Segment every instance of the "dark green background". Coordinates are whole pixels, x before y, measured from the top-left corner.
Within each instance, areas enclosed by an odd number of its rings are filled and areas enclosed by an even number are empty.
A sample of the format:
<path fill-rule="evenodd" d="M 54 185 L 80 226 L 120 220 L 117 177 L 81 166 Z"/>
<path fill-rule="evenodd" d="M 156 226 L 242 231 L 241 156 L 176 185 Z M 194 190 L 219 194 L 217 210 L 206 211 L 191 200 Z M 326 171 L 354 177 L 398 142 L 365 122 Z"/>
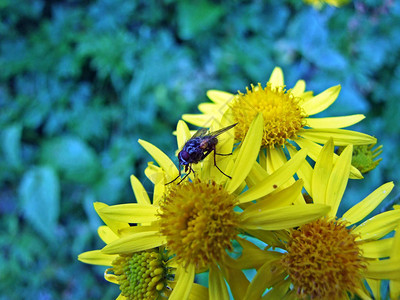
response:
<path fill-rule="evenodd" d="M 333 85 L 342 84 L 342 91 L 337 101 L 324 115 L 335 116 L 357 113 L 366 113 L 367 119 L 353 128 L 376 136 L 384 148 L 382 164 L 362 181 L 352 181 L 345 195 L 344 209 L 360 200 L 381 184 L 390 180 L 399 181 L 400 147 L 399 141 L 400 123 L 400 6 L 398 1 L 356 1 L 340 9 L 326 7 L 319 11 L 297 0 L 277 1 L 155 1 L 129 1 L 115 0 L 81 1 L 0 0 L 0 217 L 0 299 L 111 299 L 118 294 L 118 288 L 103 281 L 104 268 L 82 264 L 75 259 L 80 252 L 102 247 L 95 230 L 101 224 L 91 204 L 96 200 L 111 204 L 135 201 L 129 185 L 129 175 L 133 173 L 144 181 L 146 188 L 151 191 L 150 182 L 144 178 L 143 172 L 150 157 L 137 143 L 138 137 L 150 141 L 172 156 L 177 147 L 172 133 L 182 113 L 194 113 L 198 103 L 206 101 L 206 89 L 219 89 L 233 92 L 242 91 L 251 83 L 266 83 L 275 65 L 282 66 L 287 86 L 291 87 L 300 78 L 306 79 L 308 88 L 318 93 Z M 391 208 L 399 192 L 397 188 L 375 212 Z"/>

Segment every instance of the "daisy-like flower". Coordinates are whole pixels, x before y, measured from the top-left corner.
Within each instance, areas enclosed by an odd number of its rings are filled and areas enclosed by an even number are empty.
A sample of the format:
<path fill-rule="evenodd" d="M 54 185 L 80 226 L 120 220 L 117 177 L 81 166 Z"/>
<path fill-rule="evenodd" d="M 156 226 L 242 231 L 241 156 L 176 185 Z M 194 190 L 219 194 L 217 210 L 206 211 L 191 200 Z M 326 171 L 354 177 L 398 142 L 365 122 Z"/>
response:
<path fill-rule="evenodd" d="M 351 1 L 349 0 L 303 0 L 304 3 L 311 5 L 318 9 L 321 9 L 325 3 L 332 6 L 339 7 L 347 4 Z"/>
<path fill-rule="evenodd" d="M 394 210 L 381 213 L 355 226 L 372 212 L 391 191 L 394 185 L 391 181 L 381 186 L 338 218 L 336 214 L 347 184 L 349 175 L 352 151 L 352 145 L 348 145 L 334 164 L 333 159 L 334 144 L 330 140 L 324 147 L 319 156 L 311 176 L 312 187 L 310 193 L 314 203 L 325 204 L 330 206 L 328 213 L 323 217 L 303 225 L 296 229 L 291 230 L 288 236 L 283 235 L 279 246 L 285 251 L 264 251 L 260 249 L 258 254 L 252 253 L 252 256 L 243 257 L 238 260 L 239 268 L 243 263 L 243 259 L 249 265 L 253 259 L 255 267 L 259 268 L 258 272 L 249 286 L 245 299 L 258 299 L 264 292 L 266 288 L 273 288 L 266 294 L 273 299 L 283 299 L 287 297 L 309 298 L 314 299 L 347 299 L 348 295 L 357 295 L 363 299 L 370 299 L 369 294 L 363 283 L 365 279 L 375 295 L 379 293 L 379 280 L 385 279 L 396 280 L 400 279 L 400 257 L 392 251 L 394 245 L 398 249 L 397 238 L 382 238 L 400 226 L 400 210 Z M 260 263 L 260 256 L 269 257 L 262 266 Z M 398 293 L 398 286 L 393 281 L 393 293 Z"/>
<path fill-rule="evenodd" d="M 263 113 L 264 126 L 261 148 L 266 150 L 260 151 L 260 166 L 267 166 L 269 174 L 282 164 L 268 162 L 280 162 L 285 161 L 284 149 L 291 144 L 295 144 L 299 148 L 306 148 L 309 156 L 315 161 L 323 145 L 332 137 L 336 146 L 375 144 L 376 140 L 374 137 L 354 131 L 341 129 L 357 123 L 365 117 L 360 114 L 346 116 L 317 118 L 310 117 L 327 109 L 337 98 L 341 89 L 340 85 L 332 87 L 315 96 L 312 91 L 305 91 L 305 84 L 304 80 L 299 80 L 293 88 L 288 90 L 285 89 L 283 71 L 277 66 L 273 71 L 265 88 L 260 84 L 247 88 L 245 93 L 238 92 L 236 95 L 225 92 L 214 90 L 207 91 L 207 96 L 214 102 L 200 104 L 199 109 L 203 114 L 189 114 L 183 115 L 183 120 L 198 126 L 208 126 L 213 120 L 219 120 L 226 112 L 231 115 L 231 123 L 239 123 L 235 128 L 236 140 L 242 141 L 247 133 L 251 122 L 258 113 Z M 356 168 L 352 167 L 351 176 L 355 178 L 362 178 L 361 174 Z"/>
<path fill-rule="evenodd" d="M 119 285 L 121 292 L 117 299 L 168 299 L 172 289 L 174 276 L 176 270 L 173 264 L 169 259 L 167 251 L 163 247 L 159 247 L 142 251 L 115 255 L 104 254 L 99 250 L 95 250 L 82 253 L 78 256 L 78 260 L 88 264 L 108 266 L 109 268 L 105 272 L 104 277 L 108 281 Z M 101 214 L 100 210 L 108 206 L 102 203 L 94 203 L 94 206 L 99 215 L 108 226 L 99 226 L 98 233 L 101 239 L 107 244 L 117 240 L 130 231 L 130 227 L 128 223 L 120 222 L 109 219 Z M 206 287 L 194 286 L 194 293 L 202 293 L 207 295 Z M 131 180 L 137 180 L 135 177 Z"/>
<path fill-rule="evenodd" d="M 209 270 L 209 295 L 211 299 L 228 299 L 229 295 L 224 279 L 230 284 L 231 290 L 236 298 L 243 298 L 248 282 L 243 273 L 236 271 L 224 262 L 229 259 L 228 252 L 233 250 L 232 243 L 242 231 L 263 231 L 287 229 L 312 221 L 327 213 L 329 207 L 324 204 L 311 204 L 293 205 L 302 189 L 301 180 L 282 190 L 282 185 L 288 181 L 305 160 L 306 155 L 305 150 L 300 151 L 280 169 L 259 181 L 242 193 L 246 185 L 244 181 L 254 164 L 261 144 L 263 123 L 262 115 L 260 113 L 254 120 L 240 148 L 234 155 L 224 157 L 218 161 L 219 167 L 233 178 L 229 179 L 214 167 L 213 161 L 204 160 L 195 172 L 195 177 L 178 184 L 164 184 L 177 177 L 178 171 L 170 159 L 160 150 L 148 142 L 140 141 L 141 145 L 151 154 L 160 167 L 150 165 L 146 172 L 156 186 L 152 205 L 137 203 L 118 205 L 103 208 L 99 212 L 112 220 L 131 223 L 146 223 L 147 225 L 132 227 L 130 233 L 110 243 L 102 249 L 102 253 L 111 255 L 140 252 L 157 247 L 164 247 L 173 254 L 180 275 L 169 299 L 186 299 L 194 280 L 195 274 Z M 217 153 L 232 153 L 234 137 L 226 133 L 224 141 L 222 136 L 217 145 Z M 185 123 L 180 122 L 177 128 L 178 144 L 183 145 L 190 133 Z M 135 196 L 148 197 L 142 189 Z M 246 205 L 255 199 L 257 204 Z"/>

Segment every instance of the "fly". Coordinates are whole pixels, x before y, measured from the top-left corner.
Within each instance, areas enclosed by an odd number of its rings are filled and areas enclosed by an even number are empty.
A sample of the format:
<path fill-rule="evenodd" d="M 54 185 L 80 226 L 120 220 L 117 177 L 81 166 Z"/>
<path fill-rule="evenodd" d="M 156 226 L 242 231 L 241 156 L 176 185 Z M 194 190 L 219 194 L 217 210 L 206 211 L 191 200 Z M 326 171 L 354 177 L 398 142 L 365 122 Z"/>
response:
<path fill-rule="evenodd" d="M 195 173 L 191 165 L 198 163 L 204 159 L 212 152 L 214 152 L 214 165 L 220 172 L 226 176 L 231 179 L 231 177 L 223 172 L 216 164 L 216 155 L 227 156 L 233 153 L 225 154 L 216 153 L 216 146 L 218 143 L 217 135 L 218 136 L 223 133 L 237 125 L 239 123 L 236 123 L 213 132 L 208 132 L 208 129 L 204 128 L 199 129 L 185 144 L 182 149 L 178 154 L 179 166 L 179 175 L 174 179 L 166 184 L 167 185 L 173 182 L 178 179 L 181 175 L 181 166 L 185 166 L 184 167 L 186 174 L 178 184 L 180 184 L 191 172 Z"/>

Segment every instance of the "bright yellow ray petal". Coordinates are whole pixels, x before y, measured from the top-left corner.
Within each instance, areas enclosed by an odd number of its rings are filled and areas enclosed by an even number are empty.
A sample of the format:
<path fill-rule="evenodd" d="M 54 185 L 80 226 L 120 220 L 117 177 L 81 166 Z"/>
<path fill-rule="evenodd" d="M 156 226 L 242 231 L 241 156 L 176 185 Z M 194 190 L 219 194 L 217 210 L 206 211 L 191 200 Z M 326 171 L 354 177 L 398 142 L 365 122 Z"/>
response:
<path fill-rule="evenodd" d="M 366 280 L 372 292 L 374 299 L 381 299 L 380 292 L 381 280 L 372 279 L 368 278 L 366 278 Z M 370 300 L 370 297 L 369 298 Z"/>
<path fill-rule="evenodd" d="M 184 121 L 180 120 L 179 119 L 177 126 L 177 142 L 179 151 L 181 149 L 182 149 L 185 144 L 191 137 L 191 135 L 189 129 L 187 125 Z"/>
<path fill-rule="evenodd" d="M 112 261 L 118 256 L 116 255 L 110 255 L 102 253 L 101 252 L 100 250 L 92 250 L 94 251 L 89 251 L 82 253 L 78 256 L 78 260 L 85 263 L 94 265 L 111 266 Z"/>
<path fill-rule="evenodd" d="M 313 115 L 318 113 L 324 110 L 330 106 L 337 98 L 341 89 L 341 85 L 337 85 L 330 88 L 315 96 L 306 102 L 302 104 L 302 107 L 305 111 L 307 115 Z"/>
<path fill-rule="evenodd" d="M 291 284 L 290 278 L 286 278 L 286 279 L 274 285 L 275 286 L 262 297 L 262 300 L 270 300 L 283 299 L 287 299 L 289 298 L 285 297 L 288 292 L 290 289 L 289 288 Z"/>
<path fill-rule="evenodd" d="M 108 205 L 104 203 L 98 202 L 94 202 L 93 205 L 96 211 L 99 216 L 108 227 L 118 236 L 119 234 L 120 229 L 126 228 L 131 226 L 126 222 L 122 222 L 119 220 L 115 220 L 108 217 L 101 213 L 101 209 L 108 207 Z"/>
<path fill-rule="evenodd" d="M 250 171 L 254 162 L 255 162 L 257 157 L 260 150 L 261 143 L 263 134 L 263 117 L 260 112 L 252 122 L 243 142 L 241 146 L 233 169 L 231 175 L 232 179 L 228 183 L 226 187 L 227 192 L 230 193 L 234 192 L 241 184 L 245 179 Z"/>
<path fill-rule="evenodd" d="M 387 279 L 391 280 L 392 279 L 399 280 L 400 278 L 400 259 L 387 259 L 385 260 L 380 260 L 370 261 L 366 270 L 365 275 L 366 277 L 374 279 Z"/>
<path fill-rule="evenodd" d="M 126 300 L 126 297 L 121 294 L 115 299 L 118 300 Z"/>
<path fill-rule="evenodd" d="M 319 155 L 314 167 L 314 171 L 312 177 L 312 182 L 311 189 L 312 191 L 311 196 L 314 203 L 327 204 L 326 197 L 326 193 L 329 179 L 332 171 L 333 165 L 333 157 L 334 149 L 333 140 L 329 139 L 328 141 L 322 149 Z"/>
<path fill-rule="evenodd" d="M 207 93 L 207 97 L 212 101 L 215 103 L 219 104 L 223 104 L 227 103 L 233 99 L 234 96 L 235 95 L 224 91 L 214 90 L 208 90 Z"/>
<path fill-rule="evenodd" d="M 174 163 L 170 160 L 168 156 L 155 146 L 143 140 L 139 139 L 139 143 L 153 158 L 158 164 L 165 172 L 167 176 L 167 180 L 172 180 L 178 176 L 178 170 Z"/>
<path fill-rule="evenodd" d="M 348 145 L 338 158 L 330 176 L 326 191 L 326 199 L 325 204 L 332 206 L 328 216 L 335 217 L 340 203 L 348 182 L 350 170 L 352 155 L 353 145 Z"/>
<path fill-rule="evenodd" d="M 267 172 L 270 174 L 277 170 L 279 168 L 285 163 L 287 162 L 286 156 L 285 155 L 281 147 L 277 147 L 279 148 L 268 149 L 267 152 Z"/>
<path fill-rule="evenodd" d="M 354 115 L 344 116 L 340 117 L 336 117 L 316 118 L 305 118 L 307 126 L 314 128 L 342 128 L 350 126 L 355 124 L 359 122 L 365 118 L 365 116 L 361 114 L 356 114 Z"/>
<path fill-rule="evenodd" d="M 248 286 L 249 286 L 249 282 L 245 275 L 244 275 L 242 271 L 235 268 L 232 268 L 227 266 L 223 266 L 222 272 L 223 270 L 224 277 L 227 282 L 229 286 L 234 299 L 243 299 L 244 296 Z M 201 300 L 203 299 L 198 299 Z"/>
<path fill-rule="evenodd" d="M 400 210 L 394 210 L 390 211 L 387 211 L 379 214 L 367 220 L 355 228 L 353 231 L 353 233 L 360 236 L 355 239 L 358 241 L 374 239 L 378 239 L 384 236 L 388 233 L 394 230 L 398 225 L 400 221 Z"/>
<path fill-rule="evenodd" d="M 118 284 L 119 284 L 118 277 L 115 275 L 111 273 L 107 273 L 113 270 L 110 268 L 105 271 L 104 276 L 105 280 L 106 280 L 111 283 Z M 120 294 L 117 299 L 125 299 L 125 298 L 123 295 L 121 298 L 121 294 Z"/>
<path fill-rule="evenodd" d="M 303 179 L 304 184 L 303 184 L 305 189 L 307 193 L 311 194 L 311 185 L 312 179 L 313 169 L 307 161 L 305 159 L 299 168 L 296 173 L 298 175 L 299 179 Z M 288 145 L 287 148 L 291 157 L 293 157 L 297 152 L 297 151 L 292 145 Z"/>
<path fill-rule="evenodd" d="M 119 238 L 119 236 L 112 231 L 108 226 L 100 226 L 97 231 L 100 238 L 107 244 Z"/>
<path fill-rule="evenodd" d="M 200 111 L 204 114 L 213 113 L 217 108 L 218 110 L 218 105 L 216 105 L 213 103 L 202 103 L 198 105 L 199 112 Z"/>
<path fill-rule="evenodd" d="M 182 117 L 183 120 L 189 123 L 199 127 L 209 127 L 212 122 L 213 122 L 214 118 L 208 114 L 183 114 Z"/>
<path fill-rule="evenodd" d="M 247 213 L 245 209 L 241 215 L 240 213 L 240 227 L 244 229 L 252 229 L 275 230 L 287 229 L 302 225 L 306 223 L 317 219 L 329 213 L 330 207 L 322 204 L 305 204 L 303 205 L 294 205 L 261 211 Z"/>
<path fill-rule="evenodd" d="M 259 163 L 255 162 L 253 165 L 253 166 L 246 179 L 246 183 L 247 183 L 249 188 L 250 188 L 264 179 L 268 176 L 268 173 L 266 171 Z"/>
<path fill-rule="evenodd" d="M 137 203 L 140 204 L 144 205 L 147 204 L 151 204 L 149 197 L 146 191 L 143 186 L 137 178 L 136 176 L 132 175 L 130 177 L 131 184 Z"/>
<path fill-rule="evenodd" d="M 268 194 L 290 179 L 298 169 L 305 159 L 307 154 L 305 150 L 300 150 L 296 155 L 280 168 L 273 173 L 269 176 L 250 189 L 238 196 L 239 203 L 245 203 L 262 197 Z"/>
<path fill-rule="evenodd" d="M 106 254 L 120 254 L 136 252 L 154 248 L 162 245 L 166 243 L 166 238 L 160 235 L 159 231 L 145 231 L 125 236 L 105 246 L 101 251 Z"/>
<path fill-rule="evenodd" d="M 187 299 L 191 290 L 192 286 L 194 282 L 195 272 L 195 267 L 193 264 L 189 264 L 186 268 L 180 266 L 177 271 L 178 277 L 176 285 L 173 289 L 173 290 L 169 298 L 169 300 L 180 300 Z"/>
<path fill-rule="evenodd" d="M 122 204 L 105 207 L 100 210 L 100 212 L 109 218 L 123 222 L 132 223 L 147 223 L 152 222 L 158 220 L 157 213 L 157 208 L 152 205 L 146 205 L 148 204 L 143 205 L 135 203 L 130 203 L 126 204 Z"/>
<path fill-rule="evenodd" d="M 350 223 L 349 226 L 360 221 L 363 219 L 379 205 L 390 193 L 394 186 L 393 182 L 388 182 L 378 188 L 369 195 L 363 200 L 352 207 L 344 214 L 342 218 Z"/>
<path fill-rule="evenodd" d="M 362 250 L 362 255 L 363 257 L 372 258 L 382 258 L 389 257 L 393 243 L 393 238 L 387 238 L 385 239 L 378 240 L 374 241 L 370 241 L 365 243 L 361 243 L 357 246 Z"/>
<path fill-rule="evenodd" d="M 247 213 L 255 213 L 269 209 L 284 207 L 291 205 L 295 202 L 297 197 L 301 194 L 302 187 L 304 182 L 300 179 L 288 187 L 277 192 L 272 193 L 263 198 L 255 203 L 253 203 L 244 211 Z"/>
<path fill-rule="evenodd" d="M 394 238 L 394 239 L 391 252 L 391 258 L 396 259 L 400 259 L 400 224 L 398 224 Z M 390 286 L 390 293 L 391 299 L 399 299 L 400 297 L 400 279 L 398 280 L 391 280 L 389 284 Z M 395 207 L 395 209 L 399 209 L 399 207 Z"/>
<path fill-rule="evenodd" d="M 208 288 L 199 284 L 193 283 L 188 300 L 208 300 L 209 298 L 209 293 Z"/>
<path fill-rule="evenodd" d="M 358 288 L 354 291 L 356 292 L 357 296 L 363 300 L 373 300 L 369 295 L 369 294 L 366 290 L 365 288 Z M 350 299 L 349 297 L 348 299 Z"/>
<path fill-rule="evenodd" d="M 306 85 L 304 80 L 298 80 L 293 88 L 290 90 L 295 97 L 301 97 L 305 90 L 306 86 Z"/>
<path fill-rule="evenodd" d="M 282 70 L 280 67 L 275 67 L 270 77 L 268 83 L 269 81 L 272 85 L 272 87 L 280 87 L 284 85 L 284 78 Z"/>
<path fill-rule="evenodd" d="M 218 299 L 225 300 L 223 299 L 229 300 L 229 294 L 223 277 L 222 273 L 217 266 L 214 265 L 210 267 L 209 272 L 209 288 L 210 300 L 220 300 Z"/>
<path fill-rule="evenodd" d="M 303 138 L 299 138 L 294 141 L 302 148 L 306 148 L 308 152 L 308 156 L 315 161 L 316 161 L 320 152 L 322 148 L 323 147 L 309 140 Z M 362 179 L 363 177 L 359 170 L 353 166 L 351 166 L 351 169 L 350 178 L 355 179 Z M 338 155 L 334 154 L 334 160 L 333 158 L 334 163 L 335 163 L 338 157 Z"/>
<path fill-rule="evenodd" d="M 302 129 L 298 131 L 298 135 L 306 139 L 308 139 L 314 142 L 323 144 L 326 143 L 329 138 L 333 138 L 335 146 L 345 146 L 349 144 L 357 145 L 374 144 L 377 142 L 376 138 L 366 134 L 354 131 L 342 129 Z"/>
<path fill-rule="evenodd" d="M 269 260 L 259 269 L 250 284 L 245 295 L 244 300 L 248 300 L 259 299 L 267 288 L 269 288 L 275 284 L 283 281 L 287 274 L 281 270 L 276 268 L 276 260 Z M 275 269 L 275 272 L 272 270 Z"/>

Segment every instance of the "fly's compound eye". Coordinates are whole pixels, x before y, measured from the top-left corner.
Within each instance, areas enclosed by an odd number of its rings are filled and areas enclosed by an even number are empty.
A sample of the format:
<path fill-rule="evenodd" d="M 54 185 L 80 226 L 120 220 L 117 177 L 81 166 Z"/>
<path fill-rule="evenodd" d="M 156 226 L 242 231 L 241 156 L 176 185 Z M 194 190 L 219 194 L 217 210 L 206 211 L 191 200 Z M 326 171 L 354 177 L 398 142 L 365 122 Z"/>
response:
<path fill-rule="evenodd" d="M 181 159 L 185 160 L 183 161 L 188 161 L 190 158 L 190 156 L 188 152 L 186 151 L 181 151 L 180 154 Z"/>

